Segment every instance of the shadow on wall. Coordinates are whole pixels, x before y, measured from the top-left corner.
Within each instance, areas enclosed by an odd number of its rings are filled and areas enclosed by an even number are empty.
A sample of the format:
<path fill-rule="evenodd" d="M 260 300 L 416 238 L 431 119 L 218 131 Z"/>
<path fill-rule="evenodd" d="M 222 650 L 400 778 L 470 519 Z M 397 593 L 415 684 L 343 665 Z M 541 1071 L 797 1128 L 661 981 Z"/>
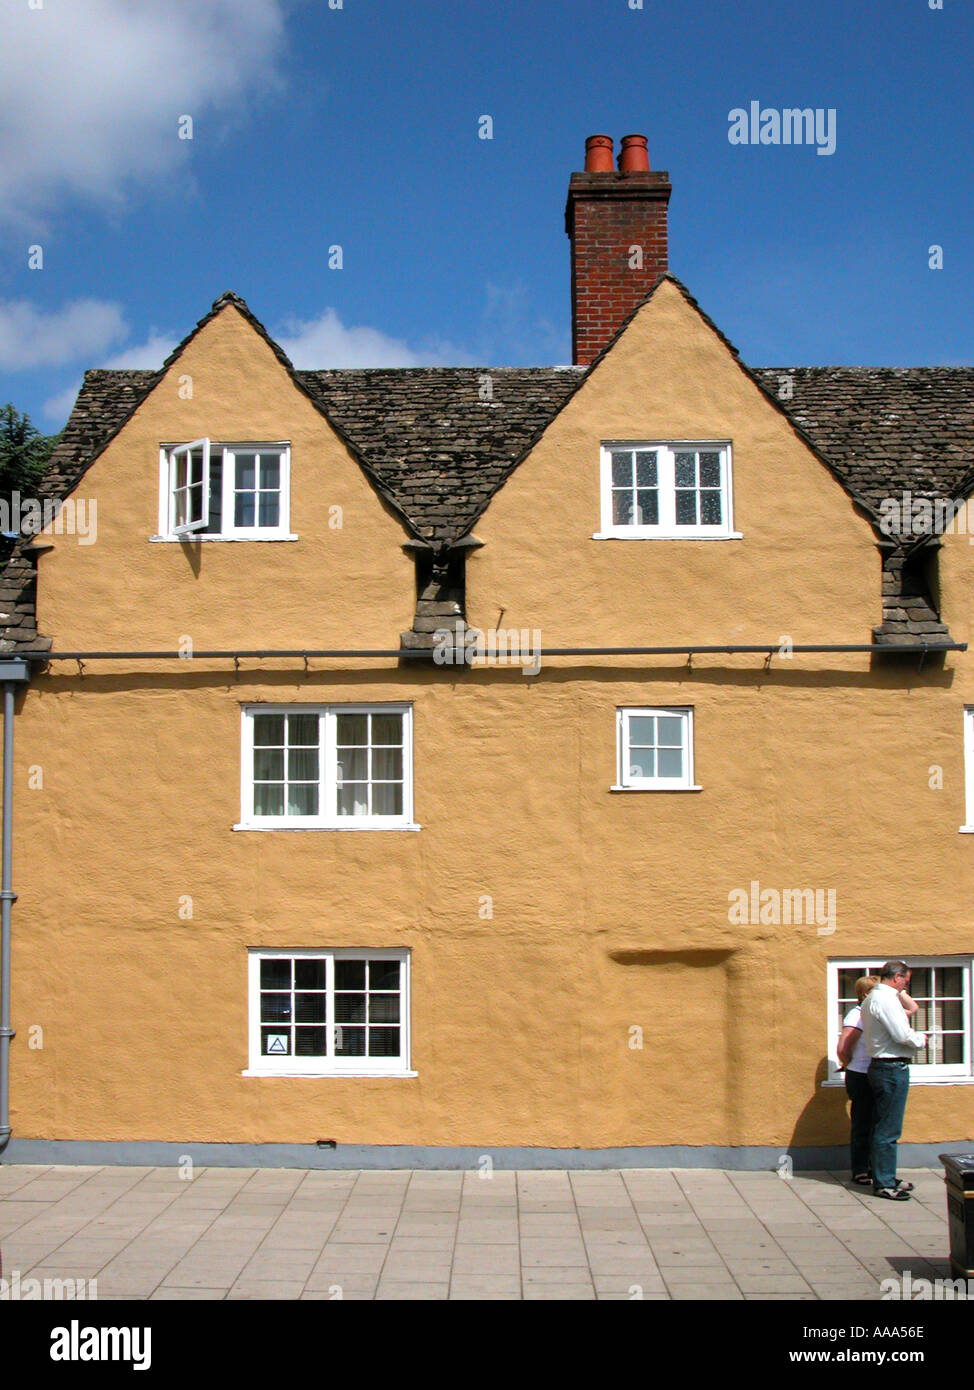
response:
<path fill-rule="evenodd" d="M 829 1058 L 823 1055 L 816 1066 L 812 1094 L 795 1122 L 789 1148 L 815 1147 L 848 1144 L 849 1128 L 846 1093 L 844 1087 L 823 1088 L 822 1083 L 828 1078 Z"/>

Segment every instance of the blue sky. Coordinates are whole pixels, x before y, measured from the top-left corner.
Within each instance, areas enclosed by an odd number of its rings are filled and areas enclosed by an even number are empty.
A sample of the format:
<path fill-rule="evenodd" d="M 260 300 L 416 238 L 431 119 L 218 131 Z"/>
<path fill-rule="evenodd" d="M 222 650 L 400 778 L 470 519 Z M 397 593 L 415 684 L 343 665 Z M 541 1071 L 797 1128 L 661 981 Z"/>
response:
<path fill-rule="evenodd" d="M 62 427 L 84 367 L 155 366 L 226 288 L 239 292 L 301 367 L 452 364 L 543 365 L 570 361 L 569 249 L 562 218 L 569 174 L 582 166 L 587 134 L 647 133 L 652 167 L 670 171 L 670 265 L 751 364 L 972 364 L 974 21 L 970 0 L 776 0 L 578 0 L 341 0 L 165 0 L 6 0 L 0 15 L 0 402 L 12 400 L 46 432 Z M 836 152 L 823 156 L 810 146 L 735 146 L 728 141 L 729 111 L 758 100 L 764 108 L 835 108 Z M 342 246 L 343 269 L 328 269 L 328 247 Z M 43 269 L 28 269 L 29 247 L 42 247 Z M 943 247 L 943 270 L 929 268 L 930 246 Z M 183 115 L 193 117 L 193 139 L 177 138 Z M 479 139 L 481 116 L 493 118 L 493 140 Z"/>

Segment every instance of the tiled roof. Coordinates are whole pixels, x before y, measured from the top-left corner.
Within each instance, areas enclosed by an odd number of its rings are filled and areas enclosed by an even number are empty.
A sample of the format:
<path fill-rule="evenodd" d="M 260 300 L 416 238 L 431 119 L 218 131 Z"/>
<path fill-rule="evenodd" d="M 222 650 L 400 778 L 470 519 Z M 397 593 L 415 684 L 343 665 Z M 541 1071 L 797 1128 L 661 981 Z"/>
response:
<path fill-rule="evenodd" d="M 368 459 L 382 487 L 394 497 L 420 537 L 438 546 L 458 539 L 468 531 L 506 477 L 581 382 L 586 368 L 517 368 L 298 371 L 295 375 L 318 405 Z"/>
<path fill-rule="evenodd" d="M 347 443 L 375 487 L 418 539 L 439 550 L 467 534 L 494 494 L 605 353 L 588 368 L 459 368 L 297 371 L 242 300 L 224 294 L 164 364 L 163 371 L 207 321 L 228 303 L 233 303 L 267 341 L 295 381 Z M 875 517 L 882 498 L 908 491 L 928 497 L 967 496 L 974 488 L 974 368 L 749 368 L 740 364 L 781 409 L 856 501 Z M 53 457 L 40 494 L 65 497 L 162 376 L 162 371 L 87 371 L 79 397 Z M 901 552 L 885 560 L 883 584 L 884 622 L 879 641 L 947 635 Z M 13 654 L 50 645 L 35 635 L 33 564 L 20 541 L 0 575 L 0 653 Z"/>

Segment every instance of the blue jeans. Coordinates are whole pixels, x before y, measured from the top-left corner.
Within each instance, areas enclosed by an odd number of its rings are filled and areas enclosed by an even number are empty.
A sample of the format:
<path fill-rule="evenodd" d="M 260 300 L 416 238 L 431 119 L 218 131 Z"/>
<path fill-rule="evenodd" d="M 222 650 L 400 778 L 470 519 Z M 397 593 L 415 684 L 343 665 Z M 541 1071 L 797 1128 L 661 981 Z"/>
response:
<path fill-rule="evenodd" d="M 853 1176 L 871 1173 L 871 1148 L 873 1127 L 875 1115 L 875 1103 L 867 1072 L 863 1073 L 845 1070 L 845 1088 L 851 1102 L 850 1127 L 850 1152 L 851 1170 Z"/>
<path fill-rule="evenodd" d="M 875 1118 L 871 1148 L 873 1181 L 876 1188 L 892 1188 L 896 1185 L 897 1142 L 901 1134 L 909 1086 L 909 1066 L 905 1061 L 874 1058 L 867 1074 L 875 1104 Z"/>

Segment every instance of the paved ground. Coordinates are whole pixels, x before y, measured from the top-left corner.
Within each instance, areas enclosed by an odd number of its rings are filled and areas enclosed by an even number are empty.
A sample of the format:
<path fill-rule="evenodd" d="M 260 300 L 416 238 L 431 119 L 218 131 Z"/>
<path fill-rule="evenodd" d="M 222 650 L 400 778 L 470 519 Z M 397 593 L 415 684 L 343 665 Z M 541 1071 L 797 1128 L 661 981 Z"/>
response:
<path fill-rule="evenodd" d="M 207 1168 L 188 1180 L 172 1168 L 25 1166 L 0 1166 L 0 1241 L 4 1277 L 97 1279 L 98 1299 L 631 1299 L 865 1299 L 881 1298 L 880 1281 L 910 1270 L 914 1279 L 948 1277 L 945 1191 L 940 1168 L 900 1173 L 916 1183 L 915 1200 L 901 1203 L 878 1200 L 828 1174 L 678 1170 L 469 1172 L 446 1171 L 344 1171 Z"/>

